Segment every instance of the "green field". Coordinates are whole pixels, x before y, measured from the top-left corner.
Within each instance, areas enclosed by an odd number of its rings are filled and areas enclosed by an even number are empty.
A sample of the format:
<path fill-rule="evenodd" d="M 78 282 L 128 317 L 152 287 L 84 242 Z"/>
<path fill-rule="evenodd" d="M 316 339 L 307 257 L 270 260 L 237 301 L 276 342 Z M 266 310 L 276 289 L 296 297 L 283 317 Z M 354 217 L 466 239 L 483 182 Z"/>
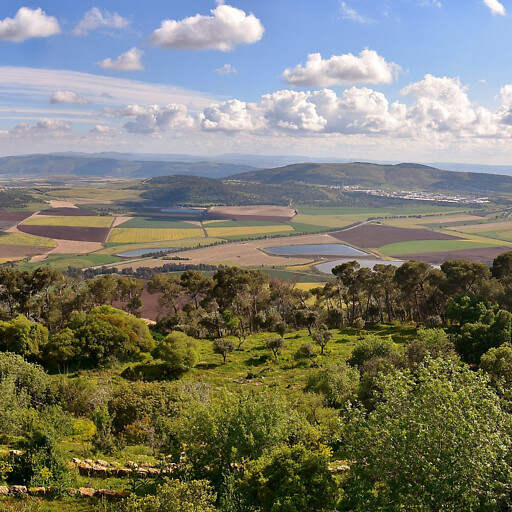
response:
<path fill-rule="evenodd" d="M 293 232 L 293 227 L 285 224 L 278 225 L 249 226 L 235 227 L 206 227 L 207 235 L 218 238 L 223 238 L 244 237 L 254 235 L 260 235 L 282 233 Z"/>
<path fill-rule="evenodd" d="M 46 259 L 41 262 L 35 263 L 28 263 L 20 265 L 23 268 L 32 269 L 44 266 L 51 266 L 54 268 L 61 270 L 66 270 L 69 266 L 79 268 L 85 268 L 104 265 L 121 261 L 123 260 L 117 257 L 103 254 L 91 253 L 93 254 L 79 255 L 49 255 Z"/>
<path fill-rule="evenodd" d="M 75 227 L 96 227 L 101 228 L 110 227 L 114 218 L 110 216 L 58 216 L 44 215 L 46 216 L 32 217 L 22 222 L 21 224 L 26 225 L 60 226 Z"/>
<path fill-rule="evenodd" d="M 494 243 L 489 239 L 489 243 L 461 240 L 417 240 L 415 241 L 400 242 L 386 245 L 379 248 L 379 252 L 387 256 L 414 254 L 428 253 L 459 250 L 480 248 L 489 247 L 498 247 L 500 243 Z"/>
<path fill-rule="evenodd" d="M 175 219 L 169 220 L 165 219 L 165 217 L 149 217 L 151 216 L 139 217 L 138 216 L 120 225 L 119 227 L 126 228 L 140 228 L 169 229 L 190 229 L 196 227 L 192 224 L 187 222 L 174 220 Z"/>

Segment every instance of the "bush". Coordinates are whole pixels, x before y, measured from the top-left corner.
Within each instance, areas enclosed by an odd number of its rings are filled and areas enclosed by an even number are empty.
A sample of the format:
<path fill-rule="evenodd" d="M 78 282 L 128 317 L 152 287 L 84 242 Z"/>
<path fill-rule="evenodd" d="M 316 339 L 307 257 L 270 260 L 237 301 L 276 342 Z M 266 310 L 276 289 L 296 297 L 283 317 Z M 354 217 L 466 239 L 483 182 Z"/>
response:
<path fill-rule="evenodd" d="M 390 339 L 382 338 L 372 335 L 370 335 L 363 338 L 352 351 L 351 357 L 348 361 L 351 366 L 360 366 L 364 364 L 364 362 L 376 357 L 388 357 L 399 353 Z"/>
<path fill-rule="evenodd" d="M 199 359 L 197 349 L 197 344 L 196 340 L 182 332 L 174 331 L 164 338 L 157 346 L 153 352 L 153 356 L 164 361 L 169 371 L 173 373 L 182 373 L 195 366 Z"/>

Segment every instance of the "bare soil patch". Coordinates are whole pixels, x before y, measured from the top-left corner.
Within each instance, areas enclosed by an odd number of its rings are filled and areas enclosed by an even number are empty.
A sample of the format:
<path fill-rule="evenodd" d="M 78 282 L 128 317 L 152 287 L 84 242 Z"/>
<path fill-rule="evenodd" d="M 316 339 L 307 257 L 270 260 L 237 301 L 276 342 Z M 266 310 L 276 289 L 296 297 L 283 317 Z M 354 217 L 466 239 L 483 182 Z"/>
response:
<path fill-rule="evenodd" d="M 205 220 L 260 220 L 272 222 L 288 222 L 296 215 L 296 211 L 290 208 L 284 207 L 264 205 L 259 206 L 232 206 L 228 207 L 220 206 L 215 206 L 210 208 L 205 215 Z"/>
<path fill-rule="evenodd" d="M 0 230 L 6 230 L 16 225 L 20 222 L 31 216 L 34 212 L 22 211 L 11 212 L 1 209 L 0 210 Z"/>
<path fill-rule="evenodd" d="M 419 220 L 418 222 L 424 223 L 427 222 L 432 224 L 436 223 L 443 224 L 447 225 L 454 222 L 469 222 L 473 221 L 477 222 L 482 220 L 482 216 L 472 215 L 446 215 L 444 216 L 426 216 Z"/>
<path fill-rule="evenodd" d="M 461 226 L 447 227 L 446 229 L 454 231 L 476 230 L 480 230 L 484 231 L 491 230 L 495 228 L 502 228 L 505 230 L 512 229 L 512 222 L 496 222 L 492 223 L 485 223 L 465 225 Z"/>
<path fill-rule="evenodd" d="M 13 245 L 0 245 L 0 258 L 11 257 L 25 257 L 32 256 L 48 252 L 51 248 L 47 247 L 37 246 Z"/>
<path fill-rule="evenodd" d="M 103 248 L 103 244 L 99 242 L 89 241 L 63 240 L 61 239 L 54 239 L 57 246 L 47 253 L 47 255 L 52 254 L 88 254 L 99 250 Z"/>
<path fill-rule="evenodd" d="M 479 248 L 442 252 L 438 252 L 418 254 L 396 255 L 396 258 L 406 261 L 409 260 L 415 260 L 433 264 L 440 264 L 447 260 L 458 259 L 464 259 L 472 262 L 481 263 L 491 263 L 500 254 L 510 251 L 510 247 L 493 247 L 491 248 Z"/>
<path fill-rule="evenodd" d="M 74 203 L 67 200 L 50 200 L 48 202 L 52 208 L 77 208 L 77 207 Z"/>
<path fill-rule="evenodd" d="M 31 225 L 19 224 L 18 229 L 22 232 L 37 236 L 61 240 L 71 240 L 85 242 L 97 242 L 104 243 L 109 233 L 110 228 L 79 227 L 73 226 L 53 226 Z"/>
<path fill-rule="evenodd" d="M 407 228 L 402 228 L 377 224 L 366 224 L 344 231 L 336 232 L 330 234 L 334 237 L 349 244 L 364 248 L 377 248 L 391 243 L 420 240 L 446 240 L 457 239 L 457 237 L 447 234 L 435 232 L 427 229 Z"/>

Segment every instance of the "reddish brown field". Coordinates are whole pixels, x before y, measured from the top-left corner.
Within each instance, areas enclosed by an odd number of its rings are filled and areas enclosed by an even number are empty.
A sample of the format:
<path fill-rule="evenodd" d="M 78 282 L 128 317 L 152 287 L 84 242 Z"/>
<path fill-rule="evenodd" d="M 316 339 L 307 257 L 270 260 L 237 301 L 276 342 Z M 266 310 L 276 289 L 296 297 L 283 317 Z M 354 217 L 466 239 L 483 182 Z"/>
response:
<path fill-rule="evenodd" d="M 205 220 L 236 220 L 241 221 L 246 220 L 265 221 L 282 223 L 290 221 L 297 212 L 290 208 L 275 206 L 263 206 L 235 206 L 231 207 L 215 206 L 210 208 L 206 213 L 204 217 Z"/>
<path fill-rule="evenodd" d="M 18 229 L 23 232 L 29 234 L 48 238 L 57 239 L 81 241 L 92 242 L 99 242 L 103 243 L 106 239 L 110 230 L 109 228 L 82 227 L 70 226 L 51 226 L 27 225 L 19 224 Z"/>
<path fill-rule="evenodd" d="M 97 216 L 98 214 L 94 211 L 89 209 L 79 208 L 60 207 L 58 208 L 54 208 L 40 211 L 38 215 L 45 215 L 66 216 Z"/>
<path fill-rule="evenodd" d="M 377 248 L 391 243 L 420 240 L 446 240 L 457 239 L 457 237 L 442 233 L 435 232 L 427 229 L 407 228 L 403 228 L 374 224 L 367 224 L 339 232 L 331 233 L 331 236 L 358 247 L 369 248 Z"/>
<path fill-rule="evenodd" d="M 8 229 L 14 226 L 20 222 L 31 216 L 33 212 L 22 211 L 10 212 L 0 209 L 0 229 Z"/>
<path fill-rule="evenodd" d="M 49 247 L 34 246 L 14 245 L 0 245 L 0 258 L 13 257 L 23 257 L 32 256 L 45 253 L 52 249 Z"/>
<path fill-rule="evenodd" d="M 438 252 L 418 254 L 396 255 L 396 258 L 404 260 L 415 260 L 433 264 L 440 264 L 447 260 L 458 259 L 464 259 L 472 262 L 487 263 L 491 263 L 498 255 L 511 250 L 509 247 L 494 247 L 490 248 L 479 248 L 442 252 Z"/>

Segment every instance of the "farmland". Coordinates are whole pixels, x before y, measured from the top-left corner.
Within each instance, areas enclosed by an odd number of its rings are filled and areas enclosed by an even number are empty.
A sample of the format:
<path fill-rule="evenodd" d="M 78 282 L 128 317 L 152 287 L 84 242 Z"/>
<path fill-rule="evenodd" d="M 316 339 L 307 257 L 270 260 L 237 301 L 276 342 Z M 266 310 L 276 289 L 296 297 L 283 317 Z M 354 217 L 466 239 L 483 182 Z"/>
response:
<path fill-rule="evenodd" d="M 191 238 L 199 238 L 203 235 L 203 231 L 200 229 L 184 229 L 162 228 L 131 228 L 119 227 L 112 230 L 108 239 L 109 242 L 114 243 L 140 243 L 160 241 L 177 240 Z"/>
<path fill-rule="evenodd" d="M 21 225 L 54 226 L 84 227 L 109 228 L 113 220 L 111 216 L 72 216 L 66 217 L 47 215 L 36 215 L 38 216 L 33 216 L 22 222 Z"/>

